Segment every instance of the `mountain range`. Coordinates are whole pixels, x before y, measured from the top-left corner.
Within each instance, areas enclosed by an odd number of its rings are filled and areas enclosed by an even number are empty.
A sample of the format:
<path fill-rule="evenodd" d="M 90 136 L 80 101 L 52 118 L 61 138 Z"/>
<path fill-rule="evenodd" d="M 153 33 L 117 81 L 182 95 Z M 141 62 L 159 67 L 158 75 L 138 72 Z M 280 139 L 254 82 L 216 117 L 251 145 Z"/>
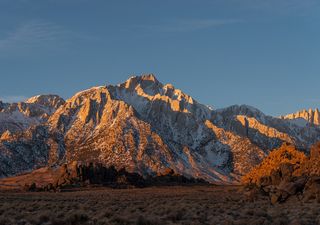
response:
<path fill-rule="evenodd" d="M 213 109 L 198 102 L 190 96 L 170 84 L 161 84 L 153 74 L 135 76 L 118 85 L 110 85 L 94 87 L 77 93 L 66 101 L 57 95 L 40 95 L 18 103 L 4 103 L 0 101 L 0 176 L 4 177 L 24 173 L 45 166 L 56 166 L 61 164 L 75 161 L 88 162 L 97 162 L 109 166 L 113 165 L 117 168 L 124 168 L 130 172 L 136 172 L 143 176 L 148 175 L 160 175 L 171 169 L 177 173 L 188 177 L 201 178 L 213 183 L 233 183 L 239 181 L 240 177 L 248 172 L 257 165 L 274 149 L 280 146 L 283 142 L 295 145 L 299 149 L 307 153 L 310 146 L 320 139 L 320 119 L 318 110 L 303 111 L 279 117 L 274 117 L 266 115 L 257 109 L 246 105 L 235 105 L 221 109 Z"/>

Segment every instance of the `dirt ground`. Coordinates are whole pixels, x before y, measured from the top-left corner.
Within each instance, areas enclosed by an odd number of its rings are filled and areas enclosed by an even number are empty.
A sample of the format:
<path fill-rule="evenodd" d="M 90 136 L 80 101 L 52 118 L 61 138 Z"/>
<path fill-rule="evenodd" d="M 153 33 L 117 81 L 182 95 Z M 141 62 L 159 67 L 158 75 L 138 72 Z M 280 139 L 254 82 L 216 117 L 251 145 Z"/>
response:
<path fill-rule="evenodd" d="M 153 224 L 206 224 L 210 225 L 227 224 L 255 224 L 259 225 L 268 224 L 320 224 L 320 203 L 302 202 L 296 197 L 289 199 L 287 203 L 271 205 L 267 197 L 262 197 L 249 203 L 241 192 L 242 188 L 235 186 L 206 186 L 176 187 L 157 187 L 137 189 L 119 189 L 101 188 L 69 192 L 54 193 L 46 192 L 23 193 L 5 192 L 0 193 L 0 225 L 21 224 L 19 225 L 36 224 L 56 225 L 73 224 L 137 224 L 142 225 Z"/>

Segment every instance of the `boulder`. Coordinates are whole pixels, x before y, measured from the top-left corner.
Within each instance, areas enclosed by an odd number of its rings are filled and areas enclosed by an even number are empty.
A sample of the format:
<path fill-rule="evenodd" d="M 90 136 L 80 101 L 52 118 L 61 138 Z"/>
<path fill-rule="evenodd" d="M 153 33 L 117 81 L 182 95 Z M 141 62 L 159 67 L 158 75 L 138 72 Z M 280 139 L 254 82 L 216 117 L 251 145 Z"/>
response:
<path fill-rule="evenodd" d="M 295 195 L 300 199 L 303 199 L 307 201 L 312 200 L 317 200 L 320 204 L 320 142 L 312 147 L 310 151 L 310 158 L 307 158 L 303 153 L 296 151 L 295 152 L 289 151 L 280 151 L 275 155 L 262 163 L 258 172 L 256 168 L 247 176 L 245 181 L 249 181 L 251 185 L 260 188 L 265 194 L 269 194 L 270 200 L 273 204 L 286 201 L 290 196 Z"/>
<path fill-rule="evenodd" d="M 282 180 L 290 180 L 292 176 L 292 174 L 294 170 L 294 165 L 289 163 L 284 163 L 280 164 L 280 169 L 279 167 L 281 174 Z"/>
<path fill-rule="evenodd" d="M 310 152 L 310 159 L 320 159 L 320 142 L 317 143 L 311 147 Z"/>
<path fill-rule="evenodd" d="M 260 192 L 259 189 L 255 188 L 251 188 L 253 189 L 249 189 L 244 192 L 244 195 L 246 200 L 252 202 L 256 200 L 257 200 L 258 197 L 260 193 L 258 192 Z"/>
<path fill-rule="evenodd" d="M 281 181 L 281 174 L 279 170 L 273 170 L 271 173 L 270 177 L 271 177 L 272 186 L 273 185 L 279 185 Z"/>
<path fill-rule="evenodd" d="M 275 204 L 275 202 L 283 202 L 287 200 L 290 196 L 295 195 L 300 192 L 301 194 L 303 190 L 307 180 L 306 177 L 298 177 L 300 178 L 296 178 L 295 181 L 292 181 L 282 180 L 278 186 L 274 186 L 273 189 L 267 189 L 265 188 L 266 191 L 270 193 L 270 199 L 272 204 Z"/>
<path fill-rule="evenodd" d="M 268 185 L 270 186 L 266 186 L 261 189 L 266 193 L 270 193 L 275 192 L 276 188 L 277 190 L 276 186 L 272 185 Z"/>
<path fill-rule="evenodd" d="M 274 193 L 270 193 L 270 202 L 273 204 L 275 204 L 280 200 L 281 194 L 280 192 L 272 192 Z"/>
<path fill-rule="evenodd" d="M 303 192 L 304 194 L 304 200 L 307 200 L 305 201 L 316 199 L 320 204 L 320 177 L 318 177 L 314 176 L 316 177 L 311 177 L 306 184 Z"/>
<path fill-rule="evenodd" d="M 297 187 L 294 182 L 289 182 L 284 180 L 282 181 L 281 182 L 278 187 L 278 191 L 279 189 L 280 191 L 288 193 L 290 195 L 294 195 L 297 191 Z"/>
<path fill-rule="evenodd" d="M 303 190 L 307 182 L 308 178 L 304 176 L 302 176 L 297 178 L 296 178 L 294 182 L 295 185 L 297 189 L 297 192 L 303 192 Z"/>
<path fill-rule="evenodd" d="M 262 177 L 258 180 L 257 185 L 259 187 L 263 187 L 268 186 L 272 184 L 272 181 L 270 176 L 264 176 Z"/>

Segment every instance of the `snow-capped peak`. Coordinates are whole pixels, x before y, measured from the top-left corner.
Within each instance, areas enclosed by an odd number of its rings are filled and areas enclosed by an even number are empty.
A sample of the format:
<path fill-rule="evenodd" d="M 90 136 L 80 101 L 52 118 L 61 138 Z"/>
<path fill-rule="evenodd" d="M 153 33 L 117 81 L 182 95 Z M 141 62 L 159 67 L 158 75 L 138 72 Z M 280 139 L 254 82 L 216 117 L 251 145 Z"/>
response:
<path fill-rule="evenodd" d="M 158 104 L 159 109 L 163 109 L 167 108 L 173 111 L 178 112 L 190 113 L 200 120 L 207 119 L 211 118 L 211 110 L 206 106 L 201 104 L 196 101 L 190 96 L 186 94 L 179 89 L 177 89 L 171 84 L 164 85 L 152 74 L 147 75 L 137 76 L 132 77 L 125 82 L 121 84 L 116 86 L 112 85 L 107 86 L 107 87 L 111 94 L 115 99 L 121 100 L 133 106 L 141 115 L 148 114 L 151 103 L 155 108 Z"/>
<path fill-rule="evenodd" d="M 57 109 L 59 107 L 65 103 L 64 98 L 63 100 L 60 96 L 51 94 L 47 94 L 45 95 L 40 95 L 34 96 L 26 100 L 25 103 L 34 104 L 38 104 L 43 106 Z"/>

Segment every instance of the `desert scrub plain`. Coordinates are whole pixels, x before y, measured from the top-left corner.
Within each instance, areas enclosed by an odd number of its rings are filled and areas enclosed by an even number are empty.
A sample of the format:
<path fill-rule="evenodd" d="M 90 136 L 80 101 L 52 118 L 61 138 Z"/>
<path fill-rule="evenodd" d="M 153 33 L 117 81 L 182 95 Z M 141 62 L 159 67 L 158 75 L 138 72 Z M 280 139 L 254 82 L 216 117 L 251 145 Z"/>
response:
<path fill-rule="evenodd" d="M 69 192 L 4 192 L 0 193 L 0 225 L 18 224 L 23 225 L 33 224 L 38 225 L 101 224 L 134 224 L 145 225 L 150 224 L 154 225 L 161 224 L 206 224 L 210 225 L 221 224 L 255 224 L 259 225 L 266 224 L 290 224 L 294 225 L 303 224 L 320 224 L 320 205 L 312 201 L 306 202 L 294 197 L 283 203 L 272 205 L 267 197 L 258 195 L 251 199 L 244 195 L 242 186 L 211 186 L 189 186 L 155 187 L 128 189 L 122 189 L 100 188 Z"/>

